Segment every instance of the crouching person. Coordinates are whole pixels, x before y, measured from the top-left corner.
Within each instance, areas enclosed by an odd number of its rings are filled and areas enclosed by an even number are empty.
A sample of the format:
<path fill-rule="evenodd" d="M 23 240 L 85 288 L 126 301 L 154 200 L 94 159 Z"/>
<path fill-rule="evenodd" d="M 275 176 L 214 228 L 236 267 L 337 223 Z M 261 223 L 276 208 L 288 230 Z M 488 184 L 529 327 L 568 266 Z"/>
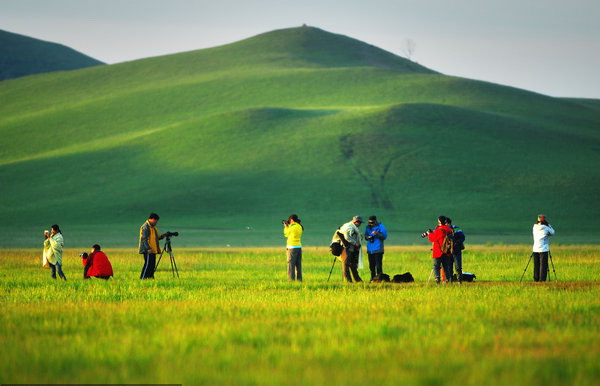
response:
<path fill-rule="evenodd" d="M 84 271 L 83 275 L 84 279 L 88 279 L 92 277 L 108 280 L 113 274 L 112 266 L 105 253 L 101 251 L 100 245 L 97 244 L 93 245 L 91 254 L 83 253 L 80 255 L 82 259 L 82 263 L 84 266 Z"/>

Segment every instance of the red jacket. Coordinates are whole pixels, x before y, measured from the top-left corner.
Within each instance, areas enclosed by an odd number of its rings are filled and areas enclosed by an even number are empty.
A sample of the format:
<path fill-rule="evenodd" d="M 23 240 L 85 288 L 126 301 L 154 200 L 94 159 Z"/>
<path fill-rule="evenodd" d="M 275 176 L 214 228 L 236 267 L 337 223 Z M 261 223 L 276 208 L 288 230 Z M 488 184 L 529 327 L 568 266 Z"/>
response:
<path fill-rule="evenodd" d="M 90 254 L 87 259 L 81 259 L 84 266 L 91 265 L 87 272 L 86 277 L 101 276 L 113 276 L 113 272 L 111 264 L 106 255 L 101 251 L 97 251 Z"/>
<path fill-rule="evenodd" d="M 447 225 L 437 226 L 434 231 L 428 235 L 428 239 L 433 243 L 432 254 L 432 258 L 440 258 L 443 254 L 441 248 L 445 235 L 444 231 L 447 233 L 452 233 L 452 229 Z"/>

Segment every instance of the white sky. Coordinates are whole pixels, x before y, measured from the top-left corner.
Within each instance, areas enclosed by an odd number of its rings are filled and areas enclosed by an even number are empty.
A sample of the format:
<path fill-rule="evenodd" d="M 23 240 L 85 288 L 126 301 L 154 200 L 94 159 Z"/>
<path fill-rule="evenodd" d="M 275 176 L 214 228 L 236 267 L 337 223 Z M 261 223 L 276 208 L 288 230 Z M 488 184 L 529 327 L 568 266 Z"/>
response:
<path fill-rule="evenodd" d="M 554 96 L 600 98 L 600 0 L 414 0 L 295 0 L 167 0 L 0 0 L 0 29 L 66 45 L 104 62 L 113 63 L 221 45 L 276 29 L 300 26 L 304 23 L 355 38 L 401 55 L 407 39 L 413 40 L 417 46 L 412 59 L 439 72 L 518 87 Z"/>

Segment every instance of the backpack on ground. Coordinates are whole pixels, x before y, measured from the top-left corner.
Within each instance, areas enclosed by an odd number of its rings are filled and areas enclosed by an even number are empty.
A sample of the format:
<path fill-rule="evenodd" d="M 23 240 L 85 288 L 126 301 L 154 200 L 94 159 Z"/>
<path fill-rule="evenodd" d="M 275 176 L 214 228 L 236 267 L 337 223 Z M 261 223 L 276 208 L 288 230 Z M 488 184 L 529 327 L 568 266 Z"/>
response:
<path fill-rule="evenodd" d="M 377 275 L 370 281 L 376 283 L 386 282 L 390 282 L 390 276 L 386 274 L 382 273 L 382 274 Z"/>
<path fill-rule="evenodd" d="M 392 280 L 393 283 L 403 283 L 414 282 L 414 278 L 410 272 L 405 272 L 407 273 L 395 275 Z"/>
<path fill-rule="evenodd" d="M 471 273 L 462 273 L 461 276 L 461 281 L 469 282 L 473 282 L 475 280 L 476 276 L 475 274 Z"/>

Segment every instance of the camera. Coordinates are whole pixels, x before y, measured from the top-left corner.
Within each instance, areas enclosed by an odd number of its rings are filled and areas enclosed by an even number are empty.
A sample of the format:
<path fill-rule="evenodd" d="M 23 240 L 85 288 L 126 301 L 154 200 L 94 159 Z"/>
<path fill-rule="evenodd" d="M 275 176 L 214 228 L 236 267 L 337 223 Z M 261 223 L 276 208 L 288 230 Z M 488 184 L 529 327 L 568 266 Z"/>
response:
<path fill-rule="evenodd" d="M 175 237 L 179 235 L 179 232 L 172 232 L 168 231 L 163 235 L 168 238 L 171 237 Z"/>
<path fill-rule="evenodd" d="M 421 238 L 424 238 L 428 236 L 428 234 L 432 233 L 433 231 L 430 229 L 428 229 L 428 230 L 424 232 L 421 234 Z"/>
<path fill-rule="evenodd" d="M 374 236 L 370 235 L 368 236 L 367 236 L 364 238 L 368 241 L 372 241 L 376 238 Z"/>
<path fill-rule="evenodd" d="M 289 224 L 289 220 L 282 220 L 282 224 L 285 226 L 289 226 L 290 222 Z"/>

